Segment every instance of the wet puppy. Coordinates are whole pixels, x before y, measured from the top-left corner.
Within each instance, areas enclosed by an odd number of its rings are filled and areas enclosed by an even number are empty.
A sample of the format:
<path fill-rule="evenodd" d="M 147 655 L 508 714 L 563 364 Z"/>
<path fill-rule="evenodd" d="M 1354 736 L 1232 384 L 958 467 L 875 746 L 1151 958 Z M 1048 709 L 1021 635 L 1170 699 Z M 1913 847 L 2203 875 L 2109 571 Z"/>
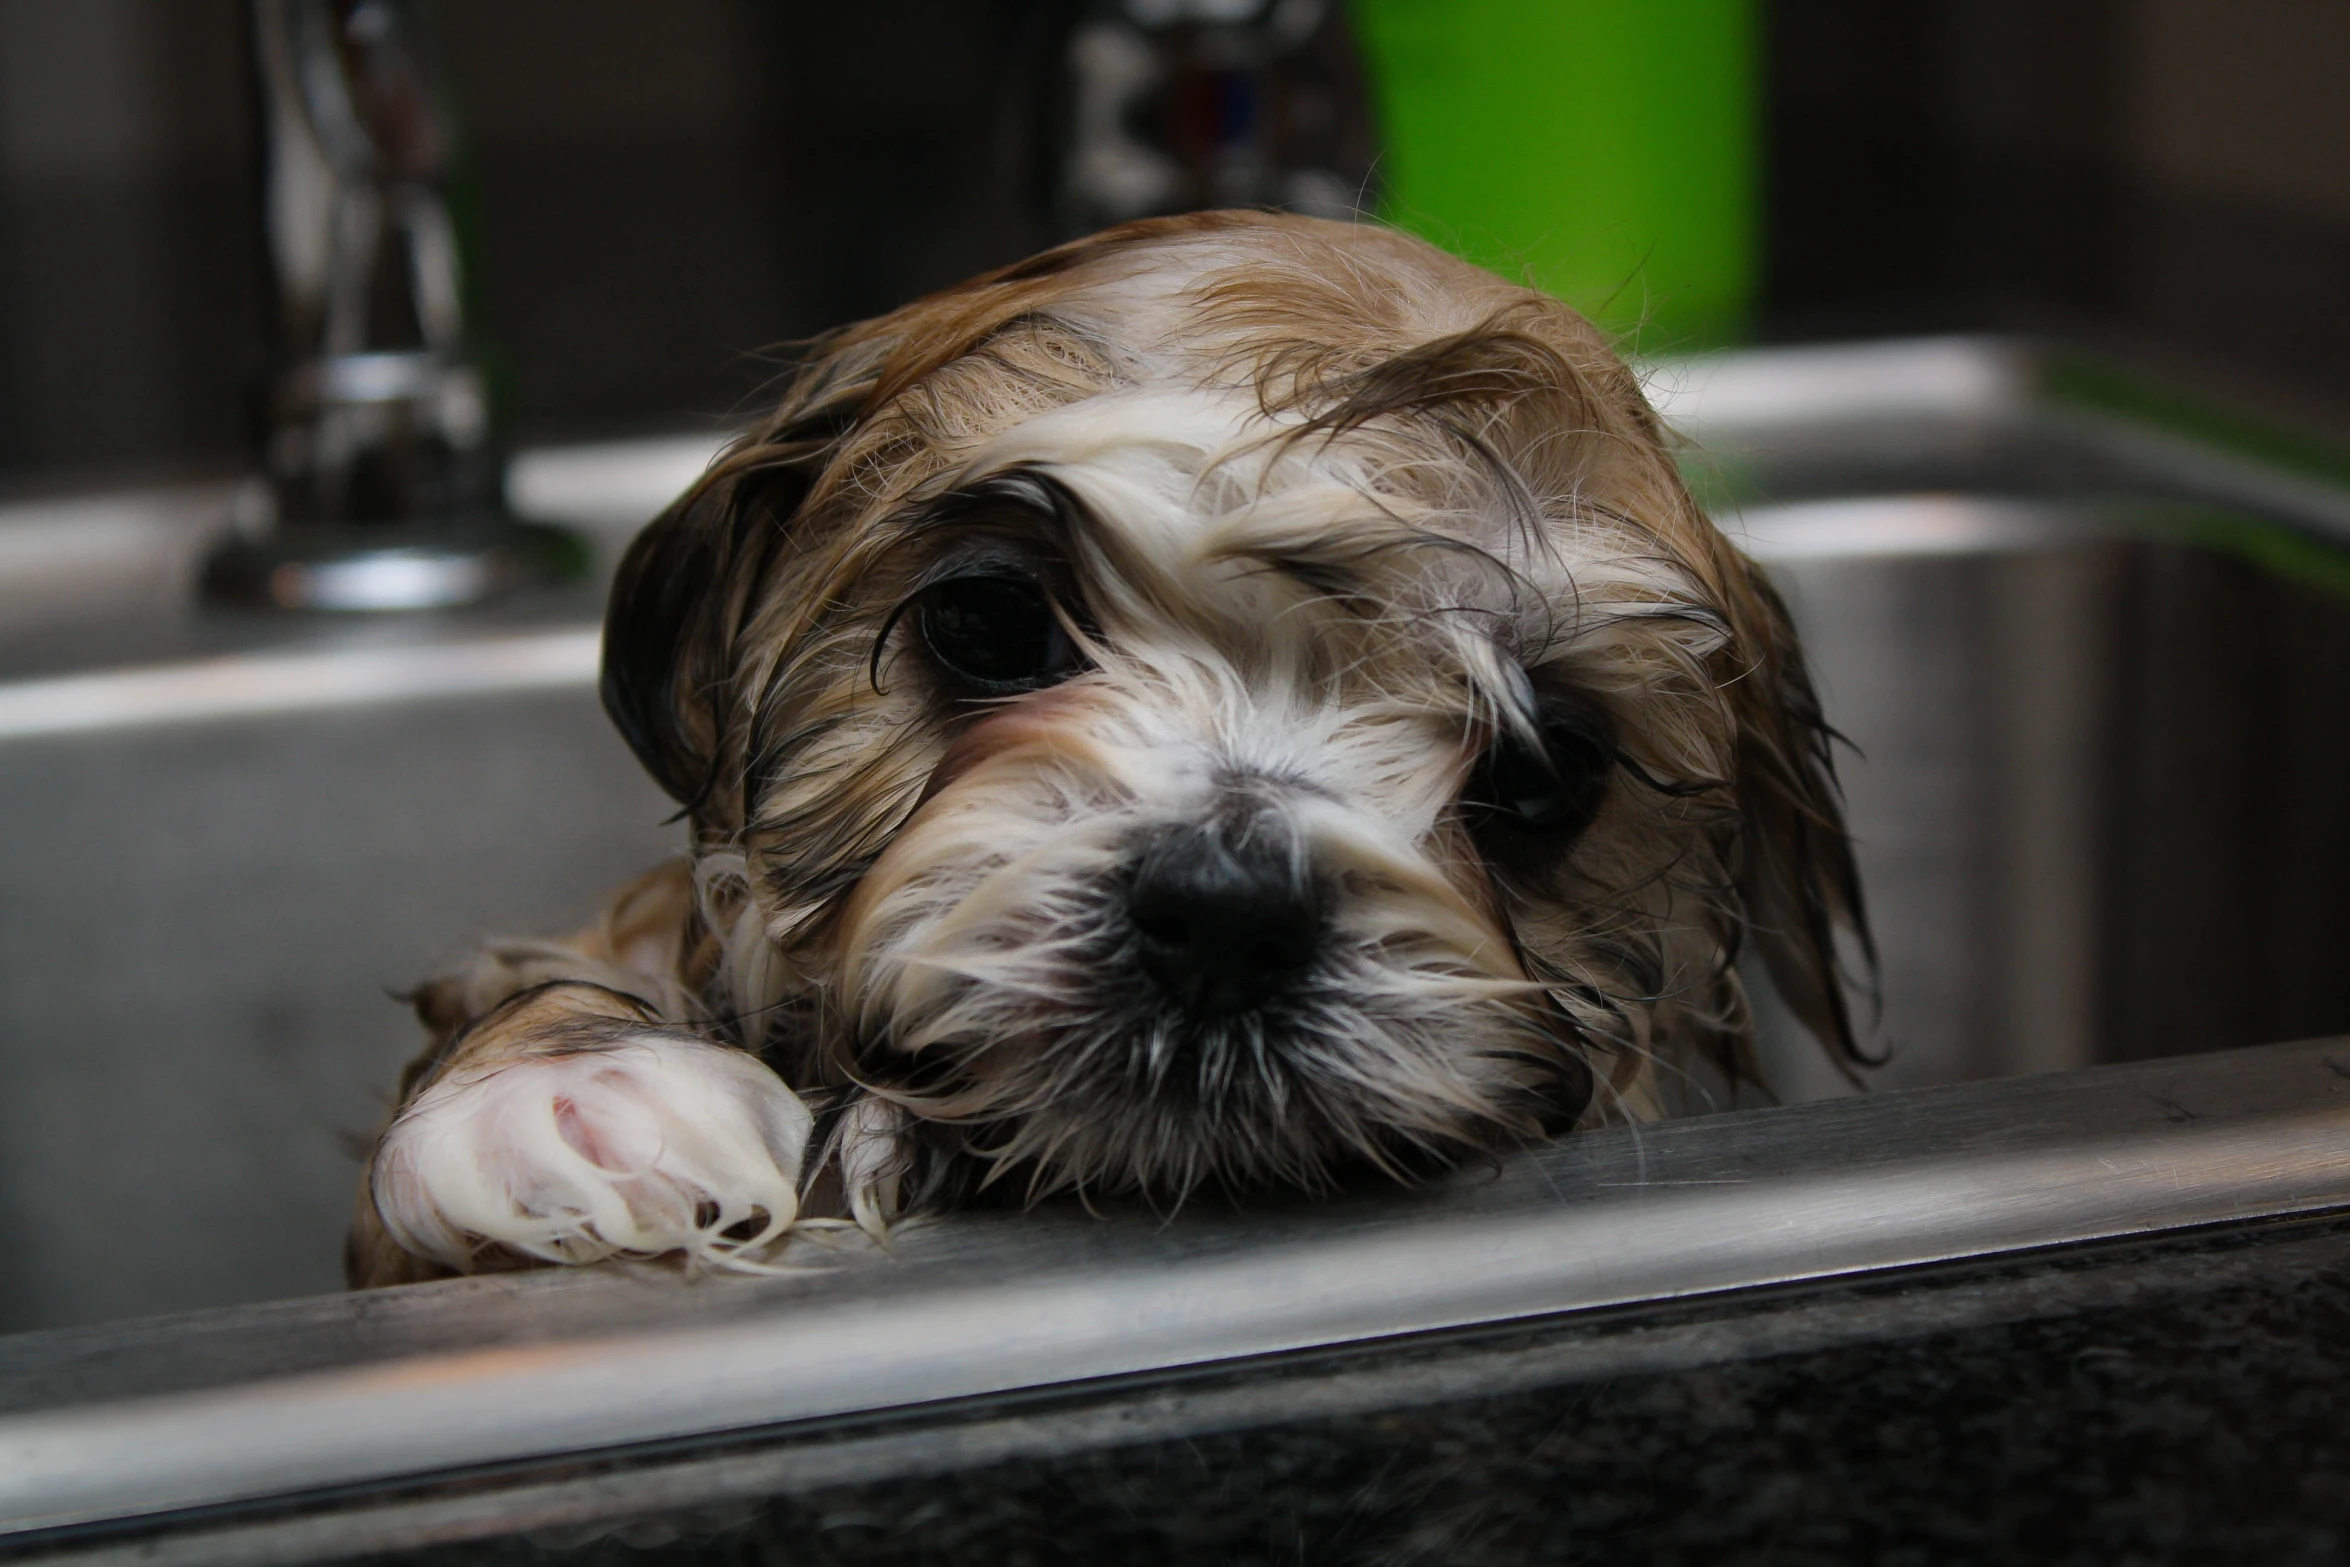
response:
<path fill-rule="evenodd" d="M 895 1214 L 1002 1194 L 1136 1193 L 1165 1206 L 1200 1188 L 1326 1187 L 1365 1172 L 1408 1178 L 1613 1114 L 1655 1115 L 1687 1069 L 1739 1070 L 1751 1025 L 1734 958 L 1750 939 L 1790 1008 L 1834 1049 L 1852 1050 L 1833 943 L 1860 915 L 1822 724 L 1783 611 L 1759 575 L 1692 504 L 1634 378 L 1595 329 L 1565 307 L 1382 228 L 1232 212 L 1147 221 L 1062 248 L 822 340 L 774 413 L 633 545 L 606 623 L 604 701 L 624 736 L 691 819 L 689 856 L 619 893 L 597 928 L 567 943 L 500 943 L 419 994 L 431 1038 L 370 1167 L 350 1256 L 355 1283 L 629 1253 L 750 1264 L 791 1225 L 822 1215 L 882 1228 Z"/>

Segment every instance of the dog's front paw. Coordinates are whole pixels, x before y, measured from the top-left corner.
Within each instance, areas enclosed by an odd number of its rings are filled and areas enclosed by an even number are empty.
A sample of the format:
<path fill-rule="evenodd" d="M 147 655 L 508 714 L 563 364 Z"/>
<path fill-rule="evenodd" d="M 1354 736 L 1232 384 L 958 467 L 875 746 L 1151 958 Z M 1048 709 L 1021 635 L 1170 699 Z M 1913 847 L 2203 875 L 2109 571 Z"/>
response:
<path fill-rule="evenodd" d="M 587 1263 L 611 1257 L 681 1254 L 692 1263 L 755 1268 L 757 1254 L 791 1227 L 797 1214 L 797 1181 L 812 1123 L 810 1111 L 768 1068 L 744 1052 L 680 1033 L 644 1032 L 613 1041 L 450 1074 L 419 1093 L 383 1136 L 369 1177 L 372 1196 L 388 1237 L 403 1250 L 465 1273 L 512 1255 L 558 1263 Z"/>

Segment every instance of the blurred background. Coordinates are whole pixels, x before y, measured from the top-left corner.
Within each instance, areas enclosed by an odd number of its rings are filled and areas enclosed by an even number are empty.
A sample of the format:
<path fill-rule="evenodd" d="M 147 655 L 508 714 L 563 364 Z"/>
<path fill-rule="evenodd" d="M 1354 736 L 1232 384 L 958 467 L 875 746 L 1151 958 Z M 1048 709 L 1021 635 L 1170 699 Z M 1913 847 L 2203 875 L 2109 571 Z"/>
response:
<path fill-rule="evenodd" d="M 2350 8 L 2304 0 L 1357 0 L 1348 10 L 1236 0 L 870 0 L 854 7 L 752 0 L 493 0 L 426 11 L 465 142 L 448 184 L 469 262 L 472 318 L 499 423 L 516 444 L 724 424 L 776 370 L 771 345 L 896 303 L 1128 212 L 1241 199 L 1341 211 L 1359 204 L 1568 296 L 1646 350 L 1968 328 L 2027 328 L 2169 361 L 2203 382 L 2334 424 L 2350 395 Z M 235 0 L 0 0 L 0 493 L 106 478 L 235 470 L 254 447 L 269 317 L 247 21 Z M 1165 55 L 1177 33 L 1265 9 L 1312 25 L 1242 102 L 1231 61 L 1192 57 L 1129 89 L 1119 56 L 1073 42 L 1109 18 Z M 1273 177 L 1236 177 L 1235 149 L 1279 162 Z"/>

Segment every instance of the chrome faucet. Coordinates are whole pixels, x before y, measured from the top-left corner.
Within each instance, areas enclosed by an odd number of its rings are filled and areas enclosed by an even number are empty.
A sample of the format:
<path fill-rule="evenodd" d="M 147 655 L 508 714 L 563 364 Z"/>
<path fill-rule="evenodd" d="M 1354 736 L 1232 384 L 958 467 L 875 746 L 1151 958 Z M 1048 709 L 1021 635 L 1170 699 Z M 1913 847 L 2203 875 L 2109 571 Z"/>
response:
<path fill-rule="evenodd" d="M 277 338 L 262 469 L 234 536 L 207 564 L 204 588 L 212 598 L 297 608 L 384 609 L 436 607 L 471 601 L 568 563 L 561 535 L 517 523 L 505 514 L 483 380 L 467 341 L 461 253 L 445 190 L 455 133 L 410 0 L 249 0 L 264 131 L 265 216 Z"/>

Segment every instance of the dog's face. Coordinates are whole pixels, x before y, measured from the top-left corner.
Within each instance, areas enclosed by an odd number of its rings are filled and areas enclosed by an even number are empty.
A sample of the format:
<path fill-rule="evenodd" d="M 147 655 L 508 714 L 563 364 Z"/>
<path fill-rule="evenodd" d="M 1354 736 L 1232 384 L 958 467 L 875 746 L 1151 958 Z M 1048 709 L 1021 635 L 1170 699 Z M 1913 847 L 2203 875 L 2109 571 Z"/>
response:
<path fill-rule="evenodd" d="M 1382 229 L 1216 214 L 1119 229 L 828 339 L 773 419 L 640 541 L 623 570 L 608 636 L 606 701 L 647 764 L 693 811 L 727 1003 L 793 1083 L 868 1090 L 921 1175 L 1178 1195 L 1204 1182 L 1321 1184 L 1361 1164 L 1400 1172 L 1525 1140 L 1653 1085 L 1642 1064 L 1672 1050 L 1734 1055 L 1748 1027 L 1732 959 L 1750 922 L 1791 1002 L 1831 1041 L 1848 1047 L 1829 939 L 1858 910 L 1816 712 L 1776 600 L 1688 501 L 1633 381 L 1599 336 L 1568 310 Z"/>

